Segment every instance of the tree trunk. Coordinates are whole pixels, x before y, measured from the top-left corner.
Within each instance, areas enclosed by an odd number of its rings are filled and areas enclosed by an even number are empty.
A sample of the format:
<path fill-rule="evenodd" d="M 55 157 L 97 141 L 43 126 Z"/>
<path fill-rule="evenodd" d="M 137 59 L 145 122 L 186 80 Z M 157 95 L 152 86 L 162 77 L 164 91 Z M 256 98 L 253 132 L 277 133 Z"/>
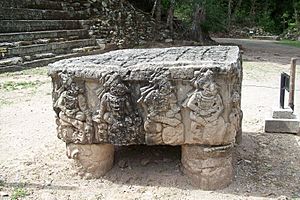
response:
<path fill-rule="evenodd" d="M 295 2 L 294 5 L 294 11 L 295 23 L 298 30 L 299 32 L 300 30 L 300 0 L 299 0 Z"/>
<path fill-rule="evenodd" d="M 228 0 L 228 4 L 227 17 L 227 29 L 228 31 L 231 25 L 231 19 L 232 5 L 232 0 Z"/>
<path fill-rule="evenodd" d="M 243 0 L 239 0 L 236 6 L 235 7 L 233 12 L 232 13 L 231 21 L 233 21 L 234 22 L 236 18 L 236 15 L 242 4 Z"/>
<path fill-rule="evenodd" d="M 198 4 L 196 4 L 193 19 L 192 26 L 190 32 L 190 37 L 191 39 L 201 43 L 204 43 L 204 37 L 203 30 L 201 26 L 201 25 L 205 19 L 205 12 L 203 8 Z"/>
<path fill-rule="evenodd" d="M 155 14 L 155 18 L 156 24 L 155 22 L 155 27 L 157 34 L 155 34 L 154 39 L 157 40 L 159 36 L 160 27 L 161 19 L 161 0 L 155 0 L 152 10 L 152 16 L 153 18 Z"/>
<path fill-rule="evenodd" d="M 256 15 L 256 0 L 251 0 L 251 6 L 250 13 L 251 19 L 250 17 L 251 21 L 251 25 L 255 24 L 256 23 L 252 20 L 254 20 L 254 16 Z"/>
<path fill-rule="evenodd" d="M 155 0 L 157 1 L 156 6 L 156 13 L 155 11 L 156 15 L 156 23 L 158 23 L 158 25 L 161 21 L 161 9 L 162 3 L 161 5 L 161 0 Z"/>
<path fill-rule="evenodd" d="M 156 16 L 155 17 L 156 21 L 159 22 L 161 21 L 161 0 L 155 0 L 154 3 L 151 13 L 152 17 Z"/>
<path fill-rule="evenodd" d="M 202 26 L 205 20 L 205 10 L 203 6 L 202 7 L 198 4 L 196 4 L 194 13 L 193 18 L 192 26 L 190 32 L 190 39 L 202 43 L 200 44 L 204 44 L 208 42 L 212 42 L 211 38 L 209 37 L 209 33 L 205 30 L 204 30 Z"/>
<path fill-rule="evenodd" d="M 174 29 L 173 22 L 174 14 L 175 0 L 170 0 L 170 6 L 168 12 L 167 25 L 170 30 L 172 36 L 172 38 L 174 33 Z"/>
<path fill-rule="evenodd" d="M 153 7 L 151 13 L 152 17 L 154 17 L 157 5 L 157 1 L 159 0 L 155 0 L 155 3 L 154 1 Z"/>

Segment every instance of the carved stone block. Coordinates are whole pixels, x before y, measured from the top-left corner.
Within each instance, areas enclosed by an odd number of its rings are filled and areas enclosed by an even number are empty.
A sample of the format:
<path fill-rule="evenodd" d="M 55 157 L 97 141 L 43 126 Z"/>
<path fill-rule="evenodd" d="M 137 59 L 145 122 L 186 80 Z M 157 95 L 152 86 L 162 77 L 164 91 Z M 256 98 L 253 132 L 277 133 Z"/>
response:
<path fill-rule="evenodd" d="M 236 142 L 236 138 L 240 138 L 242 114 L 240 107 L 242 72 L 240 53 L 237 47 L 214 46 L 210 47 L 182 47 L 158 49 L 128 49 L 109 52 L 104 54 L 63 60 L 50 65 L 49 72 L 53 82 L 53 106 L 57 116 L 57 125 L 58 137 L 68 144 L 85 145 L 100 144 L 125 145 L 140 144 L 155 145 L 159 144 L 193 146 L 219 147 L 231 145 Z M 218 171 L 207 173 L 196 173 L 203 186 L 204 178 L 208 173 L 217 178 Z M 203 164 L 201 156 L 196 158 L 189 156 L 185 158 L 189 160 L 194 159 Z M 229 167 L 219 166 L 229 176 L 233 176 L 229 171 Z M 192 162 L 186 160 L 185 165 Z M 208 183 L 206 184 L 219 185 L 216 183 Z M 209 186 L 206 188 L 219 188 Z"/>

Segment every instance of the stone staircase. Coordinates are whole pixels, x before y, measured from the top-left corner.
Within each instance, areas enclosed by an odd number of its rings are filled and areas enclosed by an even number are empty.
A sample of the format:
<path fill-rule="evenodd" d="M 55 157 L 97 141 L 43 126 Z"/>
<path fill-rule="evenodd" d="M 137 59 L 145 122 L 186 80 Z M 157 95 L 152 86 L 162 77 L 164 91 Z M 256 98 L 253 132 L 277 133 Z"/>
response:
<path fill-rule="evenodd" d="M 33 0 L 0 0 L 0 72 L 16 70 L 33 67 L 44 66 L 52 62 L 65 58 L 98 53 L 102 52 L 104 47 L 94 37 L 90 36 L 88 30 L 89 26 L 88 14 L 83 11 L 68 10 L 68 2 L 63 1 Z"/>

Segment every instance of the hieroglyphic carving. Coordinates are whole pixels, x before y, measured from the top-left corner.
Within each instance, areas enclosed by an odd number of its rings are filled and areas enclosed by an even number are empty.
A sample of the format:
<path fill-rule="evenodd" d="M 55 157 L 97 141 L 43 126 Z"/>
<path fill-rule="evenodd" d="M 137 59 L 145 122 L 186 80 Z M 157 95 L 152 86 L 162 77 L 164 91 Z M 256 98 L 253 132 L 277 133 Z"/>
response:
<path fill-rule="evenodd" d="M 62 83 L 60 87 L 54 89 L 54 93 L 57 98 L 54 104 L 54 108 L 57 113 L 58 137 L 67 143 L 75 143 L 79 144 L 92 143 L 93 137 L 93 128 L 90 111 L 88 107 L 86 98 L 84 93 L 85 91 L 84 82 L 80 81 L 74 81 L 71 76 L 64 73 L 60 73 L 59 76 L 61 77 Z"/>
<path fill-rule="evenodd" d="M 109 142 L 115 144 L 129 144 L 138 142 L 142 136 L 139 135 L 142 122 L 141 118 L 139 114 L 132 104 L 130 93 L 126 85 L 122 81 L 120 75 L 110 75 L 108 82 L 104 83 L 106 90 L 105 89 L 101 92 L 99 96 L 100 102 L 99 108 L 96 113 L 93 117 L 93 121 L 97 123 L 97 129 L 96 137 L 98 140 L 98 142 Z"/>
<path fill-rule="evenodd" d="M 180 106 L 177 103 L 177 99 L 175 91 L 175 88 L 170 80 L 170 74 L 162 70 L 153 73 L 149 82 L 150 84 L 140 88 L 141 96 L 137 103 L 141 103 L 145 110 L 146 114 L 146 118 L 144 124 L 144 128 L 146 132 L 146 144 L 171 144 L 180 143 L 184 141 L 183 134 L 183 125 L 181 122 Z"/>
<path fill-rule="evenodd" d="M 213 145 L 217 143 L 222 140 L 226 127 L 224 119 L 221 115 L 224 109 L 222 99 L 218 91 L 219 86 L 216 83 L 213 78 L 213 71 L 204 68 L 194 73 L 193 85 L 195 89 L 188 97 L 182 105 L 190 110 L 191 127 L 191 131 L 193 142 L 199 142 Z"/>

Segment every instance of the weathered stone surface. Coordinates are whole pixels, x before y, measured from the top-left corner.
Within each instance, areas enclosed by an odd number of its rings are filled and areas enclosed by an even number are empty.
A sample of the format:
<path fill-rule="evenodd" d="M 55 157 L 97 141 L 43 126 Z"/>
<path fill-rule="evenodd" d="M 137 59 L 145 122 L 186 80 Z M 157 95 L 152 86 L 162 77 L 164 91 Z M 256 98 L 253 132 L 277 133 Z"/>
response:
<path fill-rule="evenodd" d="M 296 118 L 297 119 L 279 119 L 271 118 L 265 120 L 265 132 L 274 133 L 292 133 L 296 134 L 299 133 L 300 129 L 300 120 Z"/>
<path fill-rule="evenodd" d="M 273 113 L 272 118 L 269 118 L 265 119 L 265 132 L 274 133 L 292 133 L 297 134 L 300 130 L 300 120 L 297 115 L 296 116 L 291 108 L 284 108 L 286 109 L 279 108 L 275 108 L 277 109 L 273 109 Z"/>
<path fill-rule="evenodd" d="M 280 108 L 278 109 L 273 109 L 273 113 L 272 118 L 279 119 L 296 119 L 297 117 L 294 113 L 292 109 L 290 108 L 283 108 L 285 109 Z"/>
<path fill-rule="evenodd" d="M 182 145 L 182 161 L 183 169 L 184 173 L 190 177 L 193 184 L 205 190 L 212 190 L 219 189 L 223 188 L 227 186 L 232 182 L 233 174 L 232 153 L 231 155 L 232 146 L 216 147 L 203 147 L 195 145 Z"/>
<path fill-rule="evenodd" d="M 114 146 L 109 144 L 97 144 L 88 145 L 74 144 L 70 143 L 72 144 L 67 144 L 67 156 L 75 160 L 79 167 L 78 170 L 79 175 L 86 178 L 97 178 L 102 176 L 103 175 L 112 168 L 114 159 Z"/>
<path fill-rule="evenodd" d="M 54 91 L 53 89 L 54 108 L 57 113 L 59 137 L 68 143 L 90 144 L 95 143 L 110 143 L 119 145 L 138 144 L 170 144 L 175 145 L 188 144 L 225 145 L 235 142 L 236 135 L 240 132 L 242 115 L 240 105 L 241 69 L 238 51 L 237 47 L 180 47 L 182 48 L 122 50 L 106 53 L 101 55 L 84 57 L 64 60 L 51 65 L 49 73 L 53 79 Z"/>
<path fill-rule="evenodd" d="M 57 115 L 58 137 L 69 145 L 78 144 L 84 145 L 101 144 L 127 145 L 138 144 L 159 145 L 157 144 L 183 145 L 183 163 L 188 175 L 203 188 L 214 189 L 223 187 L 230 183 L 232 176 L 231 158 L 228 147 L 232 147 L 235 142 L 235 138 L 240 138 L 242 114 L 240 106 L 242 71 L 238 47 L 211 46 L 213 47 L 182 47 L 159 49 L 134 49 L 120 50 L 99 55 L 76 58 L 60 61 L 49 66 L 49 74 L 52 78 L 53 84 L 53 95 L 54 109 Z M 221 184 L 219 178 L 225 178 Z"/>

